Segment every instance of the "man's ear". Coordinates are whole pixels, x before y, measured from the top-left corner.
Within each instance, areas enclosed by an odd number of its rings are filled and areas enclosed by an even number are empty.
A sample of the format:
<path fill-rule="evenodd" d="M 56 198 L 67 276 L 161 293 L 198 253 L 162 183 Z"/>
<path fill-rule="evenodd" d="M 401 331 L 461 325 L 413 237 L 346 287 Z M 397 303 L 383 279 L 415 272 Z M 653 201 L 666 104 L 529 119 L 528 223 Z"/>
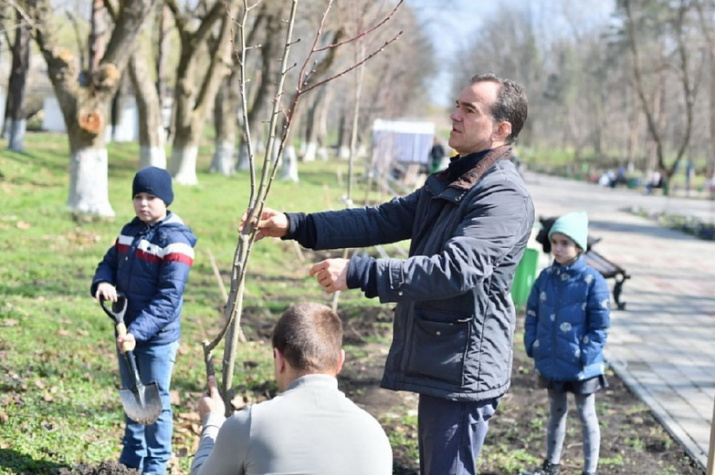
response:
<path fill-rule="evenodd" d="M 496 141 L 502 142 L 506 141 L 506 139 L 512 132 L 512 124 L 507 121 L 502 121 L 497 124 L 495 133 L 496 137 Z"/>
<path fill-rule="evenodd" d="M 339 374 L 342 368 L 345 361 L 345 352 L 342 348 L 339 353 L 338 360 L 336 370 L 336 376 Z"/>
<path fill-rule="evenodd" d="M 286 365 L 286 361 L 284 355 L 277 348 L 273 348 L 275 363 L 275 367 L 277 372 L 281 373 L 285 371 Z"/>

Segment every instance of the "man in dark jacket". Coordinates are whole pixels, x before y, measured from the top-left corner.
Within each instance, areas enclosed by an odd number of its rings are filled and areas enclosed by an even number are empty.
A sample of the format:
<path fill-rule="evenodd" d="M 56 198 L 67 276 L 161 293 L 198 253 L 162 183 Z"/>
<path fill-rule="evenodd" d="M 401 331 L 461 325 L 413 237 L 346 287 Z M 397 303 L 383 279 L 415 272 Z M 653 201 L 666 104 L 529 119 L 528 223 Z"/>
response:
<path fill-rule="evenodd" d="M 512 81 L 490 74 L 479 74 L 461 92 L 451 115 L 452 127 L 448 145 L 459 153 L 445 170 L 429 176 L 424 186 L 407 196 L 394 199 L 379 206 L 308 214 L 279 212 L 265 208 L 256 225 L 256 240 L 269 236 L 296 240 L 306 248 L 321 249 L 361 247 L 412 239 L 408 259 L 375 258 L 360 255 L 349 259 L 329 259 L 316 263 L 309 272 L 328 293 L 358 287 L 369 297 L 378 297 L 381 302 L 396 302 L 392 344 L 387 358 L 381 387 L 420 393 L 418 412 L 420 461 L 422 475 L 475 474 L 477 458 L 499 399 L 510 386 L 515 310 L 510 294 L 515 271 L 527 244 L 534 220 L 533 203 L 522 179 L 510 158 L 515 140 L 527 116 L 527 100 L 522 88 Z"/>

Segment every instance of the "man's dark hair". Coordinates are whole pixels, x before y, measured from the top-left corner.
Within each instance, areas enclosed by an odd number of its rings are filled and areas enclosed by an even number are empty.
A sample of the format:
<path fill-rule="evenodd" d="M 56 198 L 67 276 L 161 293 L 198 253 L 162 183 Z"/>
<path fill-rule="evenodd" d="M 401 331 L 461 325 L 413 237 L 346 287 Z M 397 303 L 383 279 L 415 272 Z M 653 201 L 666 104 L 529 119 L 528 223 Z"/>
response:
<path fill-rule="evenodd" d="M 278 321 L 273 331 L 272 340 L 273 347 L 279 350 L 294 369 L 309 372 L 321 372 L 335 369 L 338 364 L 338 359 L 342 345 L 343 330 L 340 318 L 327 306 L 315 303 L 307 302 L 294 304 L 286 310 Z"/>
<path fill-rule="evenodd" d="M 497 98 L 492 107 L 492 116 L 497 121 L 504 121 L 509 122 L 512 126 L 511 134 L 504 140 L 508 143 L 515 142 L 526 120 L 528 112 L 528 103 L 526 95 L 521 85 L 509 79 L 502 78 L 493 73 L 481 73 L 472 77 L 471 84 L 488 81 L 496 83 L 501 86 L 498 92 Z"/>

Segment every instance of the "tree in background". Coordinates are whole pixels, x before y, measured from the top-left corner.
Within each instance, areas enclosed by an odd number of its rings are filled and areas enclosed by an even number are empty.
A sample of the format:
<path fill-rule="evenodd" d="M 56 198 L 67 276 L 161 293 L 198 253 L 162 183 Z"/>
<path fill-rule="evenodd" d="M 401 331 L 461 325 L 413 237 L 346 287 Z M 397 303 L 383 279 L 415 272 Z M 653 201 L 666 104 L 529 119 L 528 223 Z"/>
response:
<path fill-rule="evenodd" d="M 169 163 L 169 169 L 177 183 L 192 185 L 197 183 L 196 168 L 199 144 L 207 120 L 216 95 L 225 77 L 230 73 L 232 30 L 239 8 L 240 0 L 217 0 L 209 5 L 199 2 L 194 10 L 184 10 L 176 1 L 166 0 L 175 18 L 181 45 L 179 62 L 176 71 L 176 81 L 174 93 L 173 136 L 171 157 Z M 199 14 L 205 8 L 206 14 Z"/>
<path fill-rule="evenodd" d="M 73 213 L 84 213 L 101 216 L 113 216 L 114 212 L 108 199 L 108 158 L 105 137 L 105 130 L 110 120 L 110 109 L 112 101 L 120 85 L 122 75 L 132 54 L 138 33 L 150 13 L 154 8 L 157 0 L 127 0 L 120 4 L 114 27 L 104 48 L 98 48 L 99 42 L 92 42 L 91 48 L 93 52 L 89 65 L 78 64 L 75 55 L 67 48 L 61 47 L 56 35 L 55 10 L 50 0 L 25 0 L 19 6 L 27 15 L 32 34 L 47 64 L 47 71 L 62 112 L 67 129 L 70 148 L 70 181 L 68 207 Z M 93 3 L 94 8 L 101 8 L 101 4 Z M 103 30 L 99 28 L 95 31 L 107 31 L 106 24 Z"/>
<path fill-rule="evenodd" d="M 12 65 L 9 83 L 6 116 L 9 133 L 9 149 L 20 152 L 24 151 L 24 141 L 26 130 L 26 93 L 25 88 L 29 66 L 30 52 L 30 29 L 20 10 L 16 10 L 16 16 L 15 37 L 12 49 Z"/>

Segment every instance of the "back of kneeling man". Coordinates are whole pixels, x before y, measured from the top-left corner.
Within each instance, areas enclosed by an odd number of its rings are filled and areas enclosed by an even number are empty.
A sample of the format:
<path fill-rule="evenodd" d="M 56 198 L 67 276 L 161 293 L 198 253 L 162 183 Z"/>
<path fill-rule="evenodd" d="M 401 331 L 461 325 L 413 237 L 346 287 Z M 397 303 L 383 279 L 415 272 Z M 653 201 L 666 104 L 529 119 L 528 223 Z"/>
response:
<path fill-rule="evenodd" d="M 244 408 L 225 419 L 225 408 L 213 377 L 209 378 L 209 391 L 199 400 L 199 410 L 203 423 L 200 443 L 191 466 L 191 475 L 293 474 L 298 473 L 317 475 L 388 475 L 392 473 L 392 451 L 386 434 L 375 418 L 348 399 L 338 388 L 337 376 L 344 362 L 345 354 L 342 348 L 342 324 L 338 316 L 327 306 L 314 303 L 299 303 L 292 306 L 281 316 L 274 329 L 272 339 L 276 380 L 281 394 L 270 400 Z"/>

